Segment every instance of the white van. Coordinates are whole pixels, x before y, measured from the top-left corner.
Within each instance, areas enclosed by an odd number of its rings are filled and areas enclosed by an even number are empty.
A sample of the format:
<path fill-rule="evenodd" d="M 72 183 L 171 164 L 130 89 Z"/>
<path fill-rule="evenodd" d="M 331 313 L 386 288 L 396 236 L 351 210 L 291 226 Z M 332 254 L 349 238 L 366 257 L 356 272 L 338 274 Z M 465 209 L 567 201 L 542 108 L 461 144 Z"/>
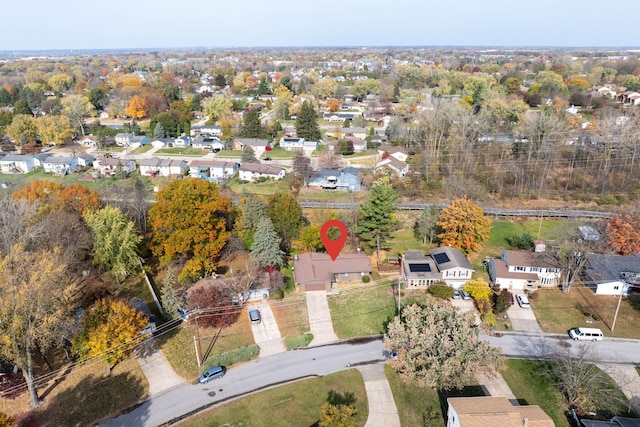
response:
<path fill-rule="evenodd" d="M 598 341 L 603 340 L 603 334 L 601 330 L 596 328 L 574 328 L 569 331 L 569 335 L 571 339 L 576 340 L 585 340 Z"/>

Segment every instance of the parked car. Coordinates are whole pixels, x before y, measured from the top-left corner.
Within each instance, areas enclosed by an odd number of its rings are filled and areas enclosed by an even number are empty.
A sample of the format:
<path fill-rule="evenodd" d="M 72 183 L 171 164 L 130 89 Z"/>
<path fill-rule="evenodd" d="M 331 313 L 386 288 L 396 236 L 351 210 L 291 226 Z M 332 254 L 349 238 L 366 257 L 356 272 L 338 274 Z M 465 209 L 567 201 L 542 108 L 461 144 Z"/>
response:
<path fill-rule="evenodd" d="M 224 376 L 226 372 L 226 368 L 223 366 L 216 366 L 209 369 L 202 374 L 198 379 L 199 383 L 204 384 L 211 380 Z"/>
<path fill-rule="evenodd" d="M 457 289 L 454 290 L 453 299 L 460 299 L 461 295 L 460 296 L 460 291 Z"/>
<path fill-rule="evenodd" d="M 464 300 L 467 300 L 471 299 L 471 295 L 466 291 L 464 290 L 460 290 L 460 293 L 462 297 Z"/>
<path fill-rule="evenodd" d="M 261 322 L 261 316 L 259 310 L 255 309 L 253 309 L 248 311 L 250 322 L 253 324 L 260 324 Z"/>
<path fill-rule="evenodd" d="M 273 159 L 270 157 L 264 157 L 264 159 L 262 160 L 266 161 L 270 161 Z"/>
<path fill-rule="evenodd" d="M 525 294 L 517 294 L 516 297 L 516 299 L 520 307 L 525 308 L 530 308 L 530 304 L 528 298 Z"/>

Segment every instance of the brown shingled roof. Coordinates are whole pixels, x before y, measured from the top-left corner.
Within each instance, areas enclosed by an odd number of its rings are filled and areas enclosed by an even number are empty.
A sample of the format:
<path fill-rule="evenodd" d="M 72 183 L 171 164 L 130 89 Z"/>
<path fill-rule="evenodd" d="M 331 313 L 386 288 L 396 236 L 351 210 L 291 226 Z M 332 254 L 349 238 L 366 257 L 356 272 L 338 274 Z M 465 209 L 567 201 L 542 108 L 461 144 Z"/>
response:
<path fill-rule="evenodd" d="M 296 283 L 310 283 L 314 282 L 321 283 L 326 283 L 332 281 L 335 274 L 344 273 L 354 273 L 361 272 L 370 273 L 372 270 L 370 261 L 367 255 L 363 252 L 353 253 L 341 253 L 333 262 L 328 254 L 313 252 L 298 255 L 294 262 L 294 277 Z"/>

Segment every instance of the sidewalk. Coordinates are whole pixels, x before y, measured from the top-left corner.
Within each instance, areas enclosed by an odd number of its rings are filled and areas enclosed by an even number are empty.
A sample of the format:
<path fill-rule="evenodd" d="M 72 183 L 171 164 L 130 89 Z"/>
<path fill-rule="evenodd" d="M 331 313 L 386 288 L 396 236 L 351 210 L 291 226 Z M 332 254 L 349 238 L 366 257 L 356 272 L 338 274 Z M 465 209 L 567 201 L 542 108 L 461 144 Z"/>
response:
<path fill-rule="evenodd" d="M 476 378 L 480 386 L 484 389 L 485 395 L 495 397 L 505 397 L 515 406 L 519 406 L 518 401 L 501 375 L 498 373 L 496 378 L 491 379 L 483 374 L 476 374 Z"/>
<path fill-rule="evenodd" d="M 160 393 L 177 385 L 184 383 L 183 379 L 175 373 L 166 358 L 161 351 L 155 348 L 155 343 L 151 344 L 150 348 L 142 350 L 142 352 L 136 354 L 136 358 L 148 381 L 149 385 L 149 395 L 151 396 Z"/>
<path fill-rule="evenodd" d="M 396 405 L 388 381 L 384 372 L 385 363 L 377 363 L 379 364 L 361 366 L 357 369 L 362 373 L 365 383 L 365 387 L 367 395 L 369 410 L 368 418 L 365 427 L 400 427 L 401 425 Z"/>
<path fill-rule="evenodd" d="M 631 407 L 636 414 L 640 416 L 640 378 L 634 366 L 630 365 L 612 364 L 607 364 L 599 363 L 595 365 L 610 376 L 615 382 L 629 401 Z"/>

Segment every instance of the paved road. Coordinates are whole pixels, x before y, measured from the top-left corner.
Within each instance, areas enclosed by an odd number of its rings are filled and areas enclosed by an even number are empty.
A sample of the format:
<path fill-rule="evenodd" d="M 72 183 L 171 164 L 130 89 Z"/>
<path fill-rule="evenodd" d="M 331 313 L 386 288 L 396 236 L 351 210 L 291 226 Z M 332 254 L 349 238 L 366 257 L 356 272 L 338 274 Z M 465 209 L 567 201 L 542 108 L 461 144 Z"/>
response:
<path fill-rule="evenodd" d="M 164 424 L 184 414 L 241 397 L 247 394 L 307 377 L 321 376 L 347 369 L 356 365 L 384 361 L 382 342 L 381 338 L 358 344 L 345 343 L 285 352 L 277 355 L 265 357 L 230 369 L 225 376 L 204 385 L 182 384 L 163 393 L 154 396 L 134 410 L 105 424 L 109 426 L 156 426 Z"/>

